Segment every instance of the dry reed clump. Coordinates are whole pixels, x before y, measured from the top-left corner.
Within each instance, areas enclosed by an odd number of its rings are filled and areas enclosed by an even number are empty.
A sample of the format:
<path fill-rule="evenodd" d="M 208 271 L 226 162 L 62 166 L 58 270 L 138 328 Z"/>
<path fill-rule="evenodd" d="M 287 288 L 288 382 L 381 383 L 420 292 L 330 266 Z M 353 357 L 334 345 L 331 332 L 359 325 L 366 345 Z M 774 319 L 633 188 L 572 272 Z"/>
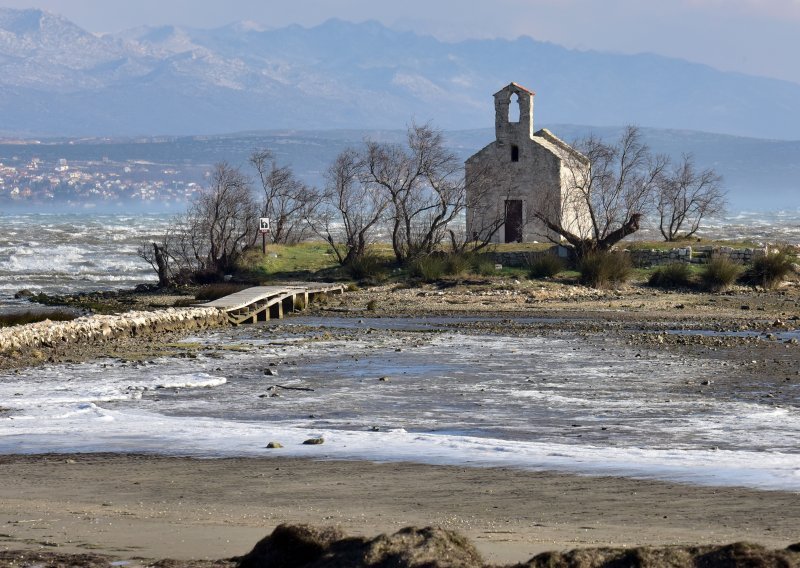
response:
<path fill-rule="evenodd" d="M 786 247 L 770 252 L 764 256 L 755 259 L 744 275 L 744 279 L 752 286 L 760 286 L 767 290 L 775 289 L 785 280 L 788 275 L 792 273 L 792 266 L 795 260 Z"/>
<path fill-rule="evenodd" d="M 543 278 L 552 278 L 565 269 L 564 262 L 557 256 L 550 254 L 546 254 L 533 259 L 528 263 L 529 277 L 534 279 Z"/>
<path fill-rule="evenodd" d="M 715 257 L 705 266 L 701 274 L 701 279 L 705 288 L 711 291 L 723 291 L 735 283 L 742 270 L 741 266 L 725 257 Z"/>
<path fill-rule="evenodd" d="M 691 271 L 689 265 L 681 262 L 674 262 L 658 268 L 653 272 L 648 281 L 650 286 L 668 289 L 671 288 L 683 288 L 691 286 Z"/>
<path fill-rule="evenodd" d="M 632 265 L 629 256 L 620 252 L 594 252 L 584 256 L 577 265 L 580 273 L 580 283 L 595 288 L 605 288 L 609 286 L 624 283 L 629 279 L 632 271 Z"/>

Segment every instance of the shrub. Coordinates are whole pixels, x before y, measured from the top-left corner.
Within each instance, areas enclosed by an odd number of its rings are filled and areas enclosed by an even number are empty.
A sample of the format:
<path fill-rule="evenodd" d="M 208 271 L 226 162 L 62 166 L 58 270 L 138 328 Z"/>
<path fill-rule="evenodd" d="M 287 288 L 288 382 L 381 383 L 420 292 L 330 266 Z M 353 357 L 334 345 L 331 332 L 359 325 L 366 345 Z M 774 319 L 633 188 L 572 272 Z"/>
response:
<path fill-rule="evenodd" d="M 745 280 L 750 284 L 754 286 L 760 285 L 765 289 L 774 289 L 781 283 L 792 270 L 793 259 L 786 249 L 778 249 L 780 250 L 770 252 L 764 256 L 756 258 L 745 274 Z"/>
<path fill-rule="evenodd" d="M 234 293 L 245 289 L 251 287 L 251 285 L 247 284 L 221 283 L 207 285 L 198 290 L 195 296 L 195 300 L 200 301 L 212 301 Z"/>
<path fill-rule="evenodd" d="M 485 255 L 476 255 L 471 259 L 470 268 L 473 273 L 483 276 L 490 276 L 496 273 L 494 261 Z"/>
<path fill-rule="evenodd" d="M 714 291 L 720 291 L 725 289 L 735 282 L 741 271 L 741 266 L 735 263 L 726 257 L 719 256 L 713 258 L 704 268 L 701 274 L 701 279 L 705 288 Z"/>
<path fill-rule="evenodd" d="M 377 301 L 375 299 L 369 300 L 366 306 L 366 310 L 369 311 L 375 311 L 377 308 Z"/>
<path fill-rule="evenodd" d="M 529 278 L 551 278 L 555 276 L 563 270 L 564 270 L 564 263 L 559 257 L 549 254 L 534 259 L 529 264 Z"/>
<path fill-rule="evenodd" d="M 361 281 L 369 280 L 378 281 L 385 279 L 387 271 L 385 264 L 382 259 L 373 254 L 365 254 L 346 265 L 345 268 L 347 272 L 353 279 Z"/>
<path fill-rule="evenodd" d="M 408 268 L 410 276 L 421 279 L 426 282 L 432 282 L 440 279 L 445 274 L 446 268 L 446 260 L 438 256 L 433 255 L 429 255 L 416 258 L 409 263 Z"/>
<path fill-rule="evenodd" d="M 447 256 L 445 262 L 445 272 L 450 275 L 458 276 L 468 271 L 471 266 L 471 260 L 468 255 L 454 253 Z"/>
<path fill-rule="evenodd" d="M 657 268 L 649 278 L 648 283 L 650 286 L 664 288 L 673 288 L 686 287 L 690 285 L 690 278 L 691 272 L 688 264 L 680 262 L 674 262 Z"/>
<path fill-rule="evenodd" d="M 632 266 L 629 257 L 623 253 L 596 252 L 585 255 L 580 261 L 578 267 L 580 274 L 580 282 L 591 287 L 600 288 L 624 282 L 630 277 Z"/>

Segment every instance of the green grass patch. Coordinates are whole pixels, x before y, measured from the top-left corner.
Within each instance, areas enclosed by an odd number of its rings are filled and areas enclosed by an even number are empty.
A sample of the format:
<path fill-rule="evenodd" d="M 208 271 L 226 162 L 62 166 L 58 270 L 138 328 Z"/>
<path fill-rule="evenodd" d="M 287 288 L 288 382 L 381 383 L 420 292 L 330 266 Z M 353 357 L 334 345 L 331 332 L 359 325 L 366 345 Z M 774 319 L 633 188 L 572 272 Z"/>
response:
<path fill-rule="evenodd" d="M 334 268 L 338 266 L 337 257 L 329 244 L 319 241 L 288 245 L 267 244 L 267 255 L 262 254 L 260 249 L 251 249 L 245 254 L 239 264 L 239 268 L 244 277 L 256 280 L 278 278 L 296 278 L 300 275 L 307 275 Z"/>
<path fill-rule="evenodd" d="M 699 239 L 694 238 L 690 239 L 670 242 L 661 240 L 657 241 L 625 241 L 617 245 L 621 248 L 625 248 L 629 250 L 668 250 L 689 247 L 695 248 L 704 247 L 729 247 L 737 249 L 754 248 L 761 248 L 761 245 L 753 241 L 741 240 L 731 241 L 707 239 Z"/>

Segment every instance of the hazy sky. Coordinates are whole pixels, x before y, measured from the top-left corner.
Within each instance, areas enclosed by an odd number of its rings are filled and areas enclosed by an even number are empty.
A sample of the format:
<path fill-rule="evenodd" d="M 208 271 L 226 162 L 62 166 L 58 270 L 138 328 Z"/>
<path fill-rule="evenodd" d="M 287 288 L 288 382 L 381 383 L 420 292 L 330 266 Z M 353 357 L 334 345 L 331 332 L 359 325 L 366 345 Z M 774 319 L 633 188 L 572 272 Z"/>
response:
<path fill-rule="evenodd" d="M 784 79 L 800 83 L 800 0 L 0 0 L 0 7 L 38 7 L 62 14 L 87 29 L 95 32 L 114 31 L 136 26 L 170 24 L 204 28 L 220 26 L 237 20 L 249 20 L 271 28 L 295 23 L 310 27 L 332 17 L 355 21 L 374 19 L 396 29 L 410 29 L 448 40 L 495 37 L 513 38 L 524 35 L 574 48 L 631 53 L 648 52 L 678 57 L 711 65 L 719 69 Z"/>

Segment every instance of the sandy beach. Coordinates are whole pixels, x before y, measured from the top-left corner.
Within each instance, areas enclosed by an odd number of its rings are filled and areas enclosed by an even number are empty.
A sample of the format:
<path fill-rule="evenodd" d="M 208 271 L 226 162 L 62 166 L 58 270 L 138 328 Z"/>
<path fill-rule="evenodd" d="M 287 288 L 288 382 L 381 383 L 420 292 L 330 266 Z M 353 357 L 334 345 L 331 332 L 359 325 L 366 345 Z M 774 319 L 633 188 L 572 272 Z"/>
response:
<path fill-rule="evenodd" d="M 465 468 L 291 459 L 196 459 L 114 455 L 6 456 L 0 458 L 0 476 L 7 481 L 0 490 L 0 544 L 4 549 L 41 548 L 48 551 L 105 553 L 121 558 L 217 559 L 243 554 L 281 522 L 338 525 L 350 534 L 369 536 L 411 525 L 433 525 L 456 530 L 472 539 L 487 561 L 501 563 L 526 560 L 538 552 L 592 546 L 725 543 L 748 539 L 778 549 L 800 540 L 796 522 L 800 515 L 800 500 L 795 493 L 704 487 L 637 480 L 486 468 Z"/>

